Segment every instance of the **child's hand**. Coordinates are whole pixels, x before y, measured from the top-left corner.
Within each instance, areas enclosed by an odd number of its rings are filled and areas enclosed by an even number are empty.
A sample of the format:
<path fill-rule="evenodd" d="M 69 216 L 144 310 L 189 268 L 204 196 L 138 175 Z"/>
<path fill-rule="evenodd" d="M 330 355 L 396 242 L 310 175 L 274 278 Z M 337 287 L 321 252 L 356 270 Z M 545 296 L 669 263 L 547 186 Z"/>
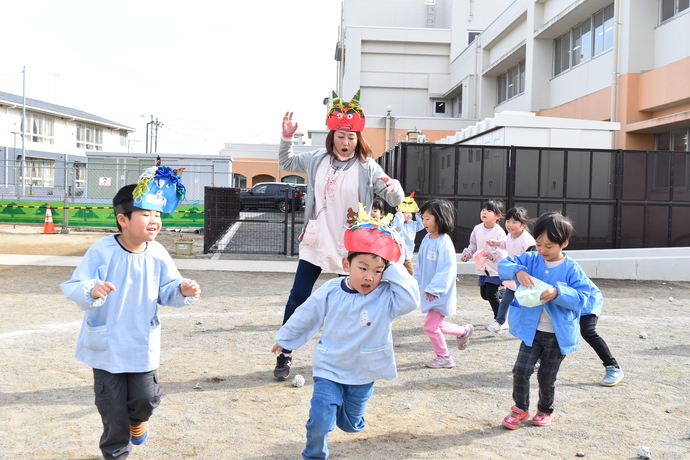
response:
<path fill-rule="evenodd" d="M 282 352 L 282 348 L 283 349 L 280 345 L 276 344 L 271 349 L 272 354 L 277 355 Z"/>
<path fill-rule="evenodd" d="M 111 292 L 116 290 L 115 286 L 109 282 L 102 282 L 93 287 L 90 293 L 91 297 L 95 299 L 104 299 Z"/>
<path fill-rule="evenodd" d="M 486 240 L 486 244 L 492 247 L 496 247 L 500 245 L 500 241 L 492 239 L 488 239 L 490 240 Z"/>
<path fill-rule="evenodd" d="M 540 300 L 544 303 L 545 303 L 552 300 L 556 298 L 558 294 L 558 290 L 555 288 L 550 288 L 543 291 L 540 296 Z"/>
<path fill-rule="evenodd" d="M 468 261 L 470 257 L 467 253 L 463 253 L 460 258 L 462 262 L 466 262 Z"/>
<path fill-rule="evenodd" d="M 522 270 L 518 272 L 517 271 L 516 278 L 521 285 L 523 285 L 528 288 L 531 288 L 535 286 L 534 280 L 532 278 L 528 273 L 523 270 Z"/>
<path fill-rule="evenodd" d="M 429 293 L 425 293 L 426 295 L 426 301 L 430 302 L 434 301 L 440 297 L 433 295 Z"/>
<path fill-rule="evenodd" d="M 190 297 L 199 298 L 201 291 L 200 287 L 196 281 L 192 280 L 184 280 L 180 285 L 180 289 L 182 293 L 185 297 Z"/>

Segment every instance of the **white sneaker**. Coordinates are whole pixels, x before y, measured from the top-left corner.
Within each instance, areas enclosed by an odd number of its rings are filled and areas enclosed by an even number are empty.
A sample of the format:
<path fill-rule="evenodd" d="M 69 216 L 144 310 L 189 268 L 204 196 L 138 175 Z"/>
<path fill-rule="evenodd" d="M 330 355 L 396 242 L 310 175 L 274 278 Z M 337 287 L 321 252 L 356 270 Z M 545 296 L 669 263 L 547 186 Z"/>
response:
<path fill-rule="evenodd" d="M 449 356 L 449 359 L 442 356 L 437 356 L 434 359 L 425 363 L 426 367 L 438 369 L 441 368 L 452 368 L 455 364 L 452 356 Z"/>
<path fill-rule="evenodd" d="M 497 322 L 495 322 L 491 324 L 484 327 L 488 330 L 488 331 L 496 334 L 500 334 L 502 330 L 502 329 L 501 325 Z"/>

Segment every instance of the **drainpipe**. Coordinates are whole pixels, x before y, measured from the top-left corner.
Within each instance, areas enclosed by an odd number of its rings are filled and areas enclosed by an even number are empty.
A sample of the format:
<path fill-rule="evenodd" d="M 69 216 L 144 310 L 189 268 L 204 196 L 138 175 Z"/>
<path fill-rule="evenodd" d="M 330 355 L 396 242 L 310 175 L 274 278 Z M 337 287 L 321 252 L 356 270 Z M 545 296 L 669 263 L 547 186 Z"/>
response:
<path fill-rule="evenodd" d="M 474 88 L 474 119 L 479 119 L 479 103 L 478 99 L 479 95 L 479 66 L 479 55 L 481 47 L 480 44 L 480 35 L 475 38 L 475 70 L 474 77 L 475 75 Z"/>
<path fill-rule="evenodd" d="M 619 12 L 620 0 L 614 0 L 614 12 L 613 47 L 612 51 L 613 55 L 613 61 L 611 93 L 610 122 L 614 122 L 617 121 L 616 110 L 617 112 L 617 92 L 618 88 L 617 81 L 619 70 L 618 58 L 619 56 Z M 617 146 L 616 132 L 612 131 L 612 148 L 616 148 Z"/>
<path fill-rule="evenodd" d="M 387 106 L 387 112 L 385 124 L 385 130 L 386 134 L 385 139 L 385 152 L 389 151 L 390 146 L 391 124 L 391 105 Z"/>

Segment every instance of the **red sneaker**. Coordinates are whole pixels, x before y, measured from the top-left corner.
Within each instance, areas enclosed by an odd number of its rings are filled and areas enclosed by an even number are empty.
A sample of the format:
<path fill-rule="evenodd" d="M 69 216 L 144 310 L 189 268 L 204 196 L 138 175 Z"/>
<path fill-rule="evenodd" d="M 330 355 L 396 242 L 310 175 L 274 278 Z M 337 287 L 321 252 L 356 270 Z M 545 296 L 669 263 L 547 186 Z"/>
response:
<path fill-rule="evenodd" d="M 537 411 L 536 415 L 532 418 L 532 425 L 537 426 L 550 426 L 555 415 L 554 413 L 549 414 L 541 411 Z"/>
<path fill-rule="evenodd" d="M 518 408 L 514 406 L 511 409 L 511 413 L 503 419 L 502 424 L 505 427 L 512 430 L 518 428 L 521 423 L 529 418 L 529 413 Z"/>

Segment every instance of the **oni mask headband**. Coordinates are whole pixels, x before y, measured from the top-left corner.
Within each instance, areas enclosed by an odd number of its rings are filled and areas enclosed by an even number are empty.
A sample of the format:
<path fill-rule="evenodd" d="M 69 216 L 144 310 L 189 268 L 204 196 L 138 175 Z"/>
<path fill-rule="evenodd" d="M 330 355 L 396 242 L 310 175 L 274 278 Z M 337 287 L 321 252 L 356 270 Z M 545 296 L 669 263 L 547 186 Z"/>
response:
<path fill-rule="evenodd" d="M 402 202 L 398 207 L 399 211 L 404 213 L 408 212 L 413 213 L 419 209 L 416 202 L 414 199 L 414 192 L 412 192 L 409 197 L 405 197 Z"/>
<path fill-rule="evenodd" d="M 329 130 L 338 131 L 360 132 L 364 129 L 365 123 L 365 115 L 363 110 L 360 105 L 360 89 L 349 102 L 343 102 L 336 93 L 332 90 L 332 106 L 328 113 L 327 120 L 327 126 Z"/>
<path fill-rule="evenodd" d="M 364 208 L 360 202 L 359 210 L 353 217 L 352 221 L 345 231 L 344 238 L 344 246 L 347 251 L 352 252 L 358 252 L 374 254 L 392 263 L 399 262 L 402 256 L 403 250 L 403 241 L 401 236 L 389 225 L 394 215 L 390 214 L 381 219 L 372 219 L 364 210 Z"/>
<path fill-rule="evenodd" d="M 138 209 L 143 209 L 162 212 L 163 213 L 173 213 L 179 202 L 185 199 L 186 191 L 185 186 L 181 183 L 179 174 L 185 169 L 183 168 L 174 170 L 169 167 L 160 165 L 161 161 L 159 156 L 156 165 L 147 169 L 140 177 L 137 185 L 133 192 L 133 201 L 123 203 L 115 207 L 115 214 L 129 212 Z"/>

